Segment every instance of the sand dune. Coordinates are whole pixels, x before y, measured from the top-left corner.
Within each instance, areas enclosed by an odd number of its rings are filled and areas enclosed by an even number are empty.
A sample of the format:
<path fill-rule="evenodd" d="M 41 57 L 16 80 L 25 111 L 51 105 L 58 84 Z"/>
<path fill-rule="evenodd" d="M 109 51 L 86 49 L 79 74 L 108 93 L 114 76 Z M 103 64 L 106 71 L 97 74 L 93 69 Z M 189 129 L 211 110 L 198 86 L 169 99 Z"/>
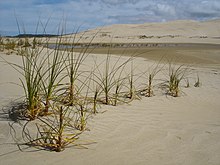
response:
<path fill-rule="evenodd" d="M 22 142 L 20 122 L 12 122 L 8 117 L 7 106 L 17 99 L 22 100 L 24 95 L 22 88 L 16 85 L 19 81 L 19 74 L 10 66 L 0 62 L 0 164 L 7 165 L 16 164 L 20 165 L 27 164 L 48 164 L 58 164 L 62 165 L 79 164 L 100 165 L 104 164 L 117 165 L 131 165 L 135 164 L 144 165 L 178 165 L 219 165 L 220 161 L 220 101 L 220 70 L 219 49 L 199 49 L 194 50 L 186 47 L 178 51 L 179 57 L 184 56 L 184 60 L 188 62 L 191 67 L 192 72 L 189 76 L 190 88 L 185 88 L 184 82 L 181 87 L 182 92 L 180 97 L 175 98 L 165 94 L 157 85 L 155 88 L 155 96 L 148 98 L 143 96 L 141 100 L 136 100 L 130 103 L 117 106 L 102 106 L 100 111 L 104 112 L 93 116 L 88 121 L 88 127 L 90 131 L 83 132 L 78 142 L 84 144 L 89 149 L 84 149 L 74 146 L 67 148 L 62 153 L 51 152 L 42 150 L 36 151 L 33 147 L 22 146 L 22 151 L 19 150 L 12 136 L 16 130 L 17 134 L 16 142 Z M 130 25 L 114 25 L 107 27 L 102 27 L 101 32 L 102 36 L 95 38 L 94 42 L 109 42 L 110 38 L 113 37 L 112 41 L 126 43 L 132 40 L 135 42 L 170 42 L 205 43 L 220 44 L 220 30 L 220 20 L 204 22 L 182 21 L 156 24 Z M 155 50 L 159 51 L 153 55 L 139 57 L 134 59 L 135 71 L 141 72 L 153 64 L 160 59 L 158 55 L 164 50 Z M 101 61 L 105 59 L 105 54 L 90 54 L 85 62 L 85 67 L 90 68 L 93 64 L 95 58 Z M 21 57 L 14 54 L 6 55 L 5 52 L 0 52 L 0 56 L 8 61 L 17 63 L 21 62 Z M 194 85 L 198 73 L 202 86 L 197 88 Z M 166 75 L 166 70 L 158 75 L 157 80 L 163 79 Z M 155 37 L 141 39 L 137 37 L 140 35 L 153 36 Z M 85 36 L 94 34 L 97 30 L 90 30 Z M 174 38 L 167 36 L 160 38 L 154 36 L 175 35 Z M 119 57 L 113 55 L 113 64 Z M 170 55 L 175 52 L 168 47 Z M 194 65 L 194 60 L 198 60 L 199 65 Z M 147 80 L 143 78 L 139 81 L 143 83 Z M 125 56 L 121 58 L 125 60 L 129 57 Z M 13 123 L 14 130 L 9 126 Z M 110 37 L 102 34 L 112 35 Z M 203 38 L 200 36 L 208 36 Z M 202 52 L 202 56 L 198 55 Z"/>
<path fill-rule="evenodd" d="M 0 158 L 1 164 L 60 164 L 94 164 L 152 164 L 152 165 L 159 164 L 173 164 L 195 165 L 208 164 L 215 165 L 219 164 L 220 144 L 219 140 L 220 136 L 220 121 L 219 119 L 220 113 L 219 109 L 220 105 L 219 101 L 220 95 L 220 70 L 214 70 L 210 68 L 195 68 L 195 73 L 199 74 L 202 84 L 202 86 L 198 88 L 193 87 L 195 79 L 192 78 L 190 82 L 190 88 L 181 87 L 184 93 L 179 98 L 167 97 L 162 92 L 157 92 L 156 96 L 135 101 L 127 105 L 121 105 L 116 107 L 108 106 L 103 106 L 102 110 L 107 112 L 95 116 L 89 120 L 88 125 L 89 131 L 84 132 L 80 137 L 81 143 L 86 143 L 91 141 L 96 143 L 88 145 L 88 149 L 79 149 L 75 147 L 67 148 L 63 153 L 52 153 L 45 151 L 34 151 L 33 148 L 24 149 L 23 152 L 19 151 L 10 133 L 10 128 L 8 124 L 7 114 L 1 114 L 0 129 L 1 127 L 0 142 Z M 1 84 L 0 86 L 1 96 L 0 104 L 2 108 L 13 100 L 23 95 L 22 90 L 15 85 L 6 82 L 17 82 L 19 75 L 9 66 L 1 64 L 0 68 Z M 152 65 L 153 61 L 146 61 L 141 58 L 137 58 L 134 63 L 141 68 Z M 19 61 L 19 57 L 15 55 L 6 56 L 1 53 L 1 56 L 8 60 Z M 14 127 L 19 132 L 19 124 L 15 122 Z M 100 59 L 105 56 L 95 55 Z M 88 56 L 88 63 L 92 61 Z"/>
<path fill-rule="evenodd" d="M 109 26 L 105 26 L 98 28 L 89 30 L 85 32 L 80 33 L 78 37 L 82 36 L 79 42 L 86 42 L 90 41 L 95 34 L 96 36 L 92 42 L 99 43 L 101 42 L 106 43 L 112 42 L 113 43 L 173 43 L 205 43 L 220 44 L 220 20 L 214 20 L 201 22 L 188 20 L 182 20 L 178 21 L 160 23 L 156 23 L 134 24 L 118 24 Z"/>

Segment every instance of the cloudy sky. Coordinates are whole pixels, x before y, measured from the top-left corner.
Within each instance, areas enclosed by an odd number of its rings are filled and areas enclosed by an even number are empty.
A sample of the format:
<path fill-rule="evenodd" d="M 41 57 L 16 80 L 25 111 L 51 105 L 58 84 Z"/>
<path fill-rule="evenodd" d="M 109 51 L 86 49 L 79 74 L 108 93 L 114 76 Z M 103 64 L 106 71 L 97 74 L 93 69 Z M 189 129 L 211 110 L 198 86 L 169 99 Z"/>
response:
<path fill-rule="evenodd" d="M 63 21 L 66 23 L 66 33 L 71 33 L 77 27 L 81 27 L 82 30 L 111 24 L 139 23 L 152 22 L 161 22 L 182 19 L 201 20 L 216 19 L 220 19 L 220 0 L 0 0 L 0 35 L 14 35 L 19 33 L 16 23 L 16 17 L 19 23 L 20 31 L 22 34 L 25 28 L 25 33 L 35 33 L 37 27 L 38 33 L 43 33 L 43 27 L 46 26 L 46 33 L 57 33 L 57 28 L 59 25 Z M 40 20 L 40 24 L 38 25 L 39 20 Z"/>

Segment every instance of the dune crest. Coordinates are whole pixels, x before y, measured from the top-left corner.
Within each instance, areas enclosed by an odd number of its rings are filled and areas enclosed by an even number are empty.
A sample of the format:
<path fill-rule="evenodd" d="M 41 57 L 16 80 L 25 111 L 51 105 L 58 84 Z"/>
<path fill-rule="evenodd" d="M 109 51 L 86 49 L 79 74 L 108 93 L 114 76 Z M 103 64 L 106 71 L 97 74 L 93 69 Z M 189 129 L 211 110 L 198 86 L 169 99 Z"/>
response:
<path fill-rule="evenodd" d="M 220 44 L 220 20 L 212 20 L 200 22 L 196 21 L 188 20 L 178 20 L 180 21 L 175 21 L 159 23 L 130 24 L 118 24 L 107 26 L 97 28 L 88 30 L 77 35 L 79 37 L 81 36 L 82 38 L 80 42 L 88 42 L 94 34 L 98 33 L 93 42 L 100 43 L 100 42 L 107 43 L 111 42 L 114 43 L 146 43 L 144 42 L 153 43 L 203 43 Z M 70 38 L 70 35 L 65 36 Z"/>

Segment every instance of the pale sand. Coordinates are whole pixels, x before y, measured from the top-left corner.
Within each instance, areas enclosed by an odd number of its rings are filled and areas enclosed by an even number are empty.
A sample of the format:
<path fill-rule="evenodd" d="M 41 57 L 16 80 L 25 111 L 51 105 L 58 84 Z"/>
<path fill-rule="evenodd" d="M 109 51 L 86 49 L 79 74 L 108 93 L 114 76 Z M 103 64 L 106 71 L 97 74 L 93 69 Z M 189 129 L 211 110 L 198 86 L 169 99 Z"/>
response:
<path fill-rule="evenodd" d="M 90 42 L 92 38 L 94 43 L 110 43 L 108 42 L 115 43 L 203 43 L 220 44 L 220 19 L 214 20 L 201 22 L 186 20 L 169 22 L 161 23 L 156 23 L 134 24 L 126 24 L 106 26 L 95 29 L 88 30 L 77 35 L 75 41 L 80 42 Z M 63 37 L 67 37 L 67 42 L 69 41 L 68 37 L 73 37 L 70 35 L 69 35 Z M 52 39 L 51 42 L 55 42 L 57 40 Z"/>
<path fill-rule="evenodd" d="M 23 152 L 19 151 L 10 134 L 8 120 L 4 118 L 3 114 L 1 115 L 0 128 L 0 160 L 1 164 L 7 165 L 16 163 L 20 165 L 25 164 L 121 164 L 144 164 L 158 164 L 177 165 L 175 164 L 193 165 L 200 164 L 218 165 L 220 161 L 220 118 L 220 104 L 219 100 L 220 96 L 220 70 L 208 68 L 195 68 L 195 73 L 199 74 L 202 84 L 202 86 L 198 88 L 193 87 L 196 74 L 192 75 L 190 80 L 191 84 L 190 88 L 182 88 L 184 94 L 177 98 L 166 96 L 156 90 L 156 96 L 149 98 L 144 98 L 139 101 L 137 100 L 128 105 L 120 105 L 116 107 L 108 106 L 102 106 L 102 111 L 107 110 L 105 113 L 96 115 L 88 121 L 88 128 L 92 131 L 87 131 L 82 134 L 79 141 L 85 143 L 89 141 L 97 142 L 95 144 L 87 145 L 88 149 L 79 149 L 75 147 L 67 148 L 63 153 L 57 153 L 44 151 L 30 152 L 33 148 L 25 150 Z M 22 95 L 22 89 L 12 84 L 6 82 L 18 82 L 19 75 L 9 66 L 0 64 L 0 92 L 0 102 L 1 108 L 8 103 Z M 145 59 L 139 58 L 134 61 L 134 64 L 141 68 L 149 66 L 154 62 Z M 20 57 L 13 55 L 7 56 L 1 53 L 0 55 L 10 61 L 18 62 Z M 19 132 L 19 124 L 17 123 L 13 127 Z M 103 59 L 103 55 L 95 55 L 99 60 Z M 88 63 L 93 60 L 88 56 Z"/>
<path fill-rule="evenodd" d="M 159 89 L 155 88 L 155 96 L 150 98 L 142 98 L 142 100 L 136 100 L 128 105 L 120 105 L 116 107 L 110 106 L 102 106 L 101 110 L 107 112 L 98 114 L 88 120 L 88 125 L 89 131 L 84 132 L 80 137 L 79 143 L 96 142 L 96 143 L 85 146 L 89 149 L 80 149 L 76 147 L 71 147 L 60 153 L 44 151 L 36 151 L 32 148 L 22 150 L 24 152 L 19 151 L 10 133 L 9 121 L 6 114 L 3 113 L 2 108 L 10 103 L 10 101 L 23 96 L 23 92 L 21 88 L 8 82 L 19 83 L 19 74 L 7 65 L 0 64 L 0 105 L 1 109 L 0 122 L 0 164 L 4 165 L 19 164 L 17 165 L 30 164 L 60 164 L 64 165 L 77 164 L 89 164 L 94 165 L 98 164 L 123 165 L 131 165 L 135 164 L 146 165 L 159 165 L 163 164 L 172 165 L 219 165 L 220 161 L 220 98 L 220 68 L 219 51 L 209 49 L 208 51 L 191 50 L 187 49 L 180 53 L 187 61 L 195 56 L 198 61 L 198 54 L 203 52 L 204 57 L 201 64 L 196 66 L 189 62 L 187 63 L 193 66 L 193 73 L 190 77 L 190 88 L 186 88 L 182 87 L 183 92 L 180 97 L 176 98 L 164 95 Z M 139 67 L 135 70 L 143 70 L 155 63 L 153 58 L 140 58 L 134 59 L 134 65 Z M 6 55 L 0 52 L 0 56 L 7 60 L 19 63 L 21 57 L 14 55 Z M 90 55 L 86 61 L 87 66 L 92 65 L 93 58 L 100 60 L 104 60 L 104 55 Z M 196 80 L 197 72 L 202 83 L 202 87 L 196 88 L 193 85 Z M 20 128 L 17 122 L 13 126 L 18 133 Z M 172 54 L 172 49 L 167 51 Z M 184 57 L 185 52 L 189 53 Z M 129 57 L 123 57 L 124 60 Z"/>

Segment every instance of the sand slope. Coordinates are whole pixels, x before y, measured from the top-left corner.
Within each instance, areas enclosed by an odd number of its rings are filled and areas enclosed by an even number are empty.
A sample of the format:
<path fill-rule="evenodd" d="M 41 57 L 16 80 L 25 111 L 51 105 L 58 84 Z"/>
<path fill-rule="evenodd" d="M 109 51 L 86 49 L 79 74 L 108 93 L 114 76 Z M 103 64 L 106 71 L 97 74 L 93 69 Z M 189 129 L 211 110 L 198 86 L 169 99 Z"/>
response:
<path fill-rule="evenodd" d="M 220 44 L 220 20 L 213 20 L 201 22 L 188 20 L 181 20 L 177 21 L 168 22 L 160 23 L 156 23 L 134 24 L 120 24 L 105 26 L 98 28 L 89 30 L 81 33 L 77 36 L 77 40 L 80 38 L 79 42 L 90 42 L 92 37 L 97 36 L 93 40 L 93 42 L 98 43 L 102 42 L 105 43 L 156 43 L 205 43 Z M 70 34 L 65 37 L 70 37 Z"/>
<path fill-rule="evenodd" d="M 120 105 L 116 107 L 110 106 L 104 106 L 99 110 L 107 112 L 98 114 L 89 119 L 88 124 L 89 131 L 85 131 L 80 137 L 78 143 L 87 144 L 93 142 L 89 145 L 85 145 L 89 149 L 84 149 L 77 147 L 71 147 L 60 153 L 44 151 L 36 151 L 35 149 L 22 146 L 23 150 L 19 150 L 12 136 L 14 132 L 9 125 L 12 124 L 19 142 L 23 141 L 20 134 L 21 128 L 19 123 L 15 123 L 8 119 L 7 107 L 18 98 L 23 99 L 24 94 L 21 88 L 15 84 L 19 83 L 19 74 L 9 66 L 0 62 L 0 164 L 7 165 L 16 164 L 21 165 L 25 164 L 42 165 L 58 164 L 63 165 L 78 164 L 101 165 L 105 164 L 114 165 L 131 165 L 135 164 L 144 165 L 218 165 L 220 164 L 220 90 L 220 72 L 219 49 L 213 50 L 211 48 L 207 50 L 202 49 L 201 56 L 199 56 L 200 50 L 188 49 L 189 48 L 178 50 L 178 56 L 184 55 L 184 59 L 193 63 L 194 56 L 201 58 L 203 63 L 194 68 L 193 73 L 190 77 L 190 88 L 181 87 L 182 91 L 181 97 L 175 98 L 166 95 L 159 90 L 155 89 L 156 96 L 134 101 L 128 105 Z M 77 37 L 83 36 L 79 42 L 88 42 L 95 35 L 93 42 L 146 43 L 199 43 L 220 44 L 220 20 L 214 20 L 205 22 L 185 21 L 177 21 L 165 23 L 151 23 L 135 25 L 114 25 L 91 30 L 82 35 L 82 33 L 78 34 Z M 139 58 L 135 59 L 134 64 L 142 71 L 156 62 L 150 60 L 158 58 L 148 58 Z M 10 55 L 0 52 L 0 56 L 4 58 L 8 61 L 17 63 L 21 62 L 21 58 L 13 54 Z M 104 60 L 104 55 L 101 54 L 97 55 L 90 55 L 86 61 L 86 66 L 89 67 L 94 59 Z M 202 86 L 198 88 L 193 87 L 198 73 Z M 56 41 L 51 38 L 51 42 Z M 147 81 L 143 78 L 142 82 Z M 67 40 L 69 36 L 65 36 Z"/>
<path fill-rule="evenodd" d="M 160 92 L 155 96 L 151 98 L 144 98 L 141 100 L 137 100 L 128 105 L 121 105 L 116 107 L 108 106 L 103 106 L 102 111 L 108 110 L 102 114 L 98 114 L 89 120 L 88 127 L 91 130 L 84 132 L 80 138 L 80 143 L 97 142 L 93 144 L 87 145 L 88 149 L 80 149 L 76 147 L 67 148 L 64 152 L 58 153 L 43 151 L 36 151 L 31 148 L 22 150 L 24 152 L 19 151 L 11 136 L 10 131 L 9 123 L 13 123 L 7 120 L 7 115 L 1 111 L 0 122 L 0 164 L 8 165 L 15 164 L 21 165 L 26 164 L 45 164 L 49 165 L 56 164 L 68 165 L 73 164 L 81 164 L 100 165 L 104 164 L 115 165 L 131 165 L 135 164 L 150 165 L 159 165 L 163 164 L 172 165 L 219 165 L 220 159 L 220 108 L 220 85 L 220 70 L 214 70 L 210 68 L 195 68 L 195 73 L 199 74 L 202 84 L 199 88 L 192 87 L 196 79 L 192 78 L 190 82 L 190 88 L 186 88 L 182 87 L 183 93 L 181 97 L 175 98 L 167 96 Z M 13 100 L 23 95 L 22 90 L 15 85 L 6 82 L 18 82 L 19 75 L 9 66 L 0 63 L 0 103 L 1 109 Z M 145 59 L 139 58 L 133 63 L 141 68 L 152 65 L 153 61 L 148 61 Z M 8 60 L 17 62 L 20 60 L 18 56 L 13 55 L 7 56 L 2 53 L 0 55 Z M 13 127 L 19 131 L 19 124 L 15 123 Z M 92 62 L 90 55 L 87 62 Z M 97 58 L 102 59 L 103 57 L 98 54 Z"/>

